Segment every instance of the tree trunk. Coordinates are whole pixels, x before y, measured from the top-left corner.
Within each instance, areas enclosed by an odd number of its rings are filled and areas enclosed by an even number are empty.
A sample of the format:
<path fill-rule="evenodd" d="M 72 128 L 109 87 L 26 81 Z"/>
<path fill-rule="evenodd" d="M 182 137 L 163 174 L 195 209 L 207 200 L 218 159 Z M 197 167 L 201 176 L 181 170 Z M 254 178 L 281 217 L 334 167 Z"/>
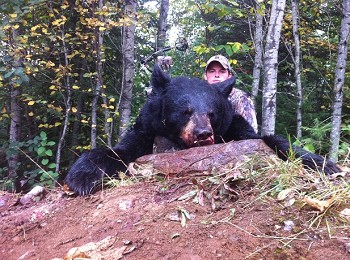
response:
<path fill-rule="evenodd" d="M 22 110 L 18 102 L 20 97 L 22 93 L 22 87 L 11 84 L 10 89 L 10 122 L 9 137 L 10 147 L 14 147 L 20 141 L 20 137 L 21 119 Z M 19 154 L 17 150 L 8 159 L 8 176 L 11 180 L 17 177 L 17 166 L 19 162 Z"/>
<path fill-rule="evenodd" d="M 84 93 L 79 93 L 77 99 L 77 109 L 75 113 L 75 116 L 73 124 L 72 130 L 71 147 L 75 148 L 79 143 L 78 137 L 81 124 L 82 115 L 84 99 Z M 71 156 L 70 159 L 70 164 L 75 163 L 73 162 L 77 159 L 75 156 Z"/>
<path fill-rule="evenodd" d="M 123 77 L 121 94 L 119 102 L 119 113 L 120 117 L 119 126 L 119 138 L 123 137 L 130 121 L 131 109 L 132 94 L 134 75 L 134 51 L 135 29 L 135 22 L 136 6 L 137 0 L 126 0 L 125 14 L 131 18 L 132 24 L 123 27 L 123 44 L 122 48 L 123 60 Z"/>
<path fill-rule="evenodd" d="M 339 144 L 340 140 L 340 131 L 342 111 L 343 95 L 343 91 L 345 76 L 347 55 L 348 49 L 348 44 L 350 29 L 350 0 L 343 0 L 342 5 L 342 18 L 339 38 L 338 51 L 337 62 L 335 74 L 335 79 L 333 91 L 334 96 L 333 105 L 332 123 L 331 138 L 330 159 L 336 163 L 338 159 Z"/>
<path fill-rule="evenodd" d="M 167 21 L 169 6 L 169 0 L 161 0 L 160 13 L 157 35 L 156 50 L 158 50 L 164 47 L 165 46 L 167 27 Z"/>
<path fill-rule="evenodd" d="M 64 96 L 65 109 L 66 109 L 65 113 L 65 117 L 62 131 L 59 140 L 56 155 L 56 166 L 55 170 L 58 174 L 60 170 L 60 165 L 62 148 L 64 143 L 67 132 L 68 131 L 69 119 L 71 112 L 72 106 L 71 101 L 72 95 L 71 82 L 70 84 L 71 79 L 69 74 L 65 75 L 65 80 L 66 96 Z M 65 38 L 64 34 L 66 33 L 63 31 L 61 31 L 62 43 L 62 49 L 64 57 L 65 66 L 67 69 L 69 65 L 68 56 L 68 50 L 66 46 Z"/>
<path fill-rule="evenodd" d="M 263 47 L 262 43 L 263 41 L 263 15 L 260 13 L 264 11 L 260 7 L 259 1 L 256 0 L 256 20 L 255 24 L 254 45 L 255 52 L 254 63 L 253 73 L 252 92 L 252 97 L 255 107 L 256 105 L 256 99 L 258 95 L 262 65 Z"/>
<path fill-rule="evenodd" d="M 20 140 L 21 126 L 21 120 L 22 110 L 19 104 L 19 99 L 22 93 L 22 86 L 18 85 L 15 81 L 11 81 L 10 86 L 10 118 L 9 141 L 9 146 L 14 148 Z M 17 169 L 18 165 L 20 161 L 20 156 L 18 151 L 14 151 L 8 159 L 8 176 L 10 179 L 14 179 L 18 176 Z M 13 69 L 21 67 L 21 61 L 14 57 L 13 65 Z M 13 42 L 13 46 L 16 46 L 17 35 L 17 31 L 13 30 L 12 36 Z"/>
<path fill-rule="evenodd" d="M 102 76 L 102 56 L 103 36 L 103 32 L 99 30 L 99 29 L 98 25 L 95 29 L 95 40 L 94 47 L 96 54 L 96 83 L 94 93 L 94 97 L 92 101 L 91 130 L 91 147 L 92 149 L 96 148 L 97 144 L 96 142 L 97 136 L 97 126 L 98 122 L 97 122 L 98 100 L 100 99 L 102 86 L 103 85 Z M 101 10 L 103 6 L 103 4 L 102 0 L 99 0 L 98 4 L 98 8 Z M 98 20 L 104 19 L 102 18 L 102 16 L 98 16 Z"/>
<path fill-rule="evenodd" d="M 291 1 L 292 7 L 292 17 L 293 33 L 295 45 L 295 53 L 293 59 L 294 64 L 295 68 L 294 73 L 295 71 L 295 75 L 297 90 L 297 137 L 299 140 L 302 136 L 302 109 L 303 95 L 301 79 L 301 67 L 300 60 L 301 56 L 300 49 L 299 29 L 299 17 L 298 4 L 298 0 L 293 0 Z"/>
<path fill-rule="evenodd" d="M 102 85 L 104 84 L 103 79 L 103 62 L 102 62 L 104 50 L 103 47 L 103 36 L 104 36 L 102 31 L 99 31 L 98 34 L 97 45 L 98 45 L 96 69 L 97 73 L 97 82 L 101 87 L 102 98 L 104 106 L 104 113 L 105 117 L 104 126 L 104 130 L 108 146 L 112 148 L 112 140 L 110 128 L 111 128 L 110 113 L 111 115 L 109 108 L 109 102 L 106 93 L 106 88 Z M 102 10 L 104 5 L 103 0 L 99 0 L 99 10 Z M 100 21 L 105 22 L 105 19 L 103 15 L 100 15 L 99 18 Z"/>
<path fill-rule="evenodd" d="M 277 76 L 278 68 L 278 54 L 280 38 L 285 6 L 285 0 L 273 0 L 272 3 L 270 18 L 266 41 L 265 49 L 264 54 L 264 72 L 263 89 L 262 112 L 262 135 L 270 135 L 275 133 L 276 109 Z"/>

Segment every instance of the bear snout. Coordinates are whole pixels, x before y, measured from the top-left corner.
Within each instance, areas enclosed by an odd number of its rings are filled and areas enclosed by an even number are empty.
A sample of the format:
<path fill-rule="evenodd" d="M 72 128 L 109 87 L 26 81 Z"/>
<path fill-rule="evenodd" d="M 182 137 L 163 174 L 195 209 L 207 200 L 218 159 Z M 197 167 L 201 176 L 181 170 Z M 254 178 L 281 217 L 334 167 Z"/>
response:
<path fill-rule="evenodd" d="M 205 128 L 207 129 L 197 129 L 196 133 L 195 131 L 195 136 L 196 136 L 198 140 L 205 140 L 212 136 L 213 134 L 211 130 L 212 129 Z"/>
<path fill-rule="evenodd" d="M 212 130 L 207 128 L 206 129 L 202 129 L 201 127 L 201 129 L 197 129 L 197 131 L 195 131 L 195 135 L 194 135 L 196 140 L 194 142 L 197 146 L 201 146 L 210 145 L 214 143 L 213 134 Z"/>
<path fill-rule="evenodd" d="M 186 145 L 188 147 L 202 146 L 214 144 L 214 140 L 213 136 L 214 136 L 213 130 L 209 119 L 206 115 L 203 115 L 193 114 L 187 124 L 182 129 L 180 137 Z"/>

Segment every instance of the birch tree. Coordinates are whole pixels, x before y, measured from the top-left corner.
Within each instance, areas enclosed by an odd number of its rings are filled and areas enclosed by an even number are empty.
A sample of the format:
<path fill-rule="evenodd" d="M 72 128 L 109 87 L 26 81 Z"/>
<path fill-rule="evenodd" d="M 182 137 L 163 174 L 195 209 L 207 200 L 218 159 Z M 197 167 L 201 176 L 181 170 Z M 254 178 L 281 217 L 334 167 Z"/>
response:
<path fill-rule="evenodd" d="M 273 0 L 271 10 L 265 48 L 264 53 L 264 60 L 263 64 L 264 70 L 263 89 L 262 112 L 262 135 L 270 135 L 275 133 L 276 109 L 277 76 L 278 70 L 278 54 L 280 38 L 285 6 L 286 0 Z"/>
<path fill-rule="evenodd" d="M 94 47 L 96 55 L 96 83 L 94 93 L 94 97 L 92 101 L 91 126 L 91 148 L 96 148 L 97 128 L 97 123 L 98 125 L 97 119 L 98 101 L 101 95 L 102 91 L 103 82 L 102 75 L 102 55 L 103 49 L 102 51 L 103 45 L 103 30 L 100 30 L 101 26 L 96 26 L 94 33 Z M 94 8 L 94 13 L 102 10 L 103 5 L 103 1 L 99 0 L 97 8 Z M 109 133 L 109 126 L 106 122 L 105 127 L 105 133 Z M 104 23 L 104 19 L 102 15 L 98 15 L 98 20 Z M 104 94 L 104 104 L 106 104 L 106 99 Z M 105 118 L 109 116 L 105 114 Z M 111 146 L 110 141 L 108 146 Z M 105 111 L 106 113 L 106 108 Z"/>
<path fill-rule="evenodd" d="M 22 93 L 22 87 L 16 80 L 16 76 L 13 75 L 19 67 L 20 69 L 21 61 L 14 57 L 13 58 L 13 63 L 12 74 L 7 73 L 11 78 L 9 86 L 10 88 L 10 118 L 9 139 L 10 147 L 15 147 L 20 140 L 20 134 L 22 110 L 19 100 Z M 8 178 L 17 178 L 17 165 L 18 167 L 20 157 L 18 151 L 14 151 L 8 159 Z M 15 54 L 16 47 L 17 35 L 17 31 L 13 29 L 12 36 L 12 40 L 11 45 Z"/>
<path fill-rule="evenodd" d="M 70 73 L 66 73 L 64 79 L 64 83 L 66 91 L 66 95 L 62 95 L 62 96 L 64 100 L 65 110 L 65 114 L 63 128 L 60 134 L 56 155 L 56 173 L 58 173 L 60 169 L 60 166 L 62 149 L 68 129 L 69 122 L 69 118 L 71 113 L 72 104 L 71 101 L 72 97 L 71 78 L 69 74 Z M 62 29 L 61 33 L 61 37 L 62 41 L 61 44 L 64 63 L 64 67 L 68 69 L 70 65 L 69 63 L 68 56 L 68 51 L 64 34 L 65 33 Z"/>
<path fill-rule="evenodd" d="M 167 29 L 167 20 L 169 8 L 169 0 L 161 0 L 160 11 L 159 21 L 158 26 L 157 36 L 156 49 L 158 50 L 164 47 L 165 45 Z"/>
<path fill-rule="evenodd" d="M 338 154 L 339 148 L 341 119 L 342 115 L 343 95 L 343 90 L 345 78 L 346 64 L 348 48 L 348 44 L 350 29 L 350 0 L 343 0 L 341 9 L 342 13 L 342 18 L 340 31 L 339 36 L 339 40 L 337 58 L 337 63 L 335 73 L 335 78 L 333 90 L 333 106 L 332 123 L 331 138 L 330 159 L 335 162 L 338 160 Z"/>
<path fill-rule="evenodd" d="M 256 96 L 257 98 L 260 83 L 260 79 L 262 66 L 263 46 L 263 21 L 264 9 L 258 0 L 255 0 L 256 8 L 255 6 L 256 17 L 255 24 L 254 45 L 255 52 L 254 63 L 253 73 L 252 92 L 252 97 L 255 105 L 256 103 Z"/>
<path fill-rule="evenodd" d="M 16 86 L 12 84 L 11 83 L 10 96 L 10 111 L 11 113 L 10 120 L 9 137 L 10 147 L 14 145 L 18 142 L 20 141 L 21 114 L 22 109 L 21 108 L 18 101 L 21 94 L 22 90 L 21 86 Z M 17 166 L 19 162 L 19 157 L 20 157 L 18 152 L 14 152 L 8 159 L 8 176 L 9 178 L 13 178 L 17 177 Z"/>
<path fill-rule="evenodd" d="M 297 91 L 297 137 L 299 140 L 302 136 L 302 112 L 303 92 L 301 80 L 301 65 L 300 61 L 301 57 L 301 51 L 299 35 L 299 19 L 298 0 L 293 0 L 291 1 L 292 9 L 292 27 L 295 46 L 294 56 L 292 55 L 291 55 L 294 65 L 294 72 L 296 81 Z"/>
<path fill-rule="evenodd" d="M 119 124 L 119 137 L 123 137 L 125 131 L 128 126 L 130 120 L 131 110 L 132 93 L 134 76 L 134 44 L 135 38 L 136 8 L 137 0 L 126 0 L 125 13 L 125 17 L 130 21 L 128 25 L 123 26 L 123 41 L 122 45 L 123 65 L 123 73 L 122 88 L 119 103 L 119 113 L 120 117 Z"/>

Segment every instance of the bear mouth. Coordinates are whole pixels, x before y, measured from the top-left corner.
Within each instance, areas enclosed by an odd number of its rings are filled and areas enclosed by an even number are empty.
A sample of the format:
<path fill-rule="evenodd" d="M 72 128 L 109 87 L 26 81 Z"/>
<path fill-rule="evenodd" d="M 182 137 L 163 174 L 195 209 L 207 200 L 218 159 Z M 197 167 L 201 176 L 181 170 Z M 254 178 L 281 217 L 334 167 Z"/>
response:
<path fill-rule="evenodd" d="M 214 139 L 212 137 L 208 137 L 207 139 L 196 140 L 193 142 L 194 146 L 205 146 L 214 144 Z"/>

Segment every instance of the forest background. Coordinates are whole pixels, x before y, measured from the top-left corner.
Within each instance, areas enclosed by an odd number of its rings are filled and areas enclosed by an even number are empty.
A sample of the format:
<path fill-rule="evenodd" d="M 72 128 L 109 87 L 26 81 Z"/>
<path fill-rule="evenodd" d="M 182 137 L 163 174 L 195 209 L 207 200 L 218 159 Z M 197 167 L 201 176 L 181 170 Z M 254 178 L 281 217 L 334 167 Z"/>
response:
<path fill-rule="evenodd" d="M 172 56 L 173 62 L 170 72 L 172 76 L 186 75 L 202 78 L 206 60 L 214 54 L 222 54 L 229 58 L 237 77 L 236 87 L 251 93 L 256 103 L 260 132 L 264 134 L 275 133 L 289 136 L 293 142 L 317 153 L 330 154 L 331 160 L 347 163 L 349 152 L 350 127 L 349 66 L 346 62 L 350 20 L 350 0 L 337 1 L 323 0 L 274 0 L 270 1 L 242 0 L 211 1 L 207 0 L 160 0 L 156 1 L 122 0 L 18 0 L 8 1 L 0 0 L 0 189 L 20 191 L 39 183 L 50 186 L 63 179 L 69 167 L 82 151 L 99 146 L 113 146 L 136 117 L 147 98 L 146 92 L 153 63 L 143 64 L 144 60 L 157 50 L 169 45 L 172 49 L 162 54 Z M 174 47 L 185 39 L 189 46 L 185 51 Z"/>

